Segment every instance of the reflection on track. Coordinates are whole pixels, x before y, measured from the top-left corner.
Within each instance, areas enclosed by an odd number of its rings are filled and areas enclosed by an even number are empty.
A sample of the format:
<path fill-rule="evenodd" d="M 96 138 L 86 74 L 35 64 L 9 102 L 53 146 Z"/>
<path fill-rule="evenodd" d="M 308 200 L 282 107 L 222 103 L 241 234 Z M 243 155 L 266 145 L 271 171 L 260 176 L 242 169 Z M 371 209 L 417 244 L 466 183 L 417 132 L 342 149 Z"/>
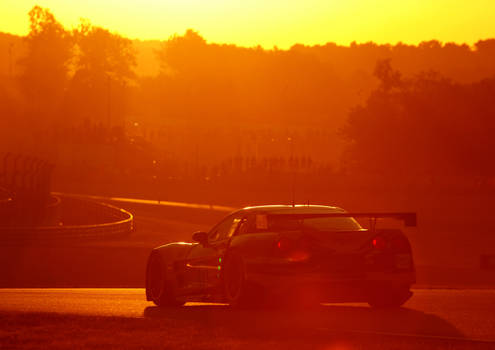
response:
<path fill-rule="evenodd" d="M 389 310 L 372 309 L 365 304 L 332 304 L 315 306 L 311 308 L 294 307 L 236 310 L 221 304 L 189 303 L 180 308 L 162 309 L 145 300 L 144 289 L 101 289 L 0 289 L 0 312 L 53 312 L 69 314 L 179 320 L 195 321 L 200 325 L 228 328 L 234 333 L 258 333 L 262 335 L 279 334 L 281 330 L 294 335 L 308 333 L 324 336 L 330 332 L 378 333 L 476 339 L 495 341 L 495 290 L 415 290 L 415 295 L 401 309 Z"/>
<path fill-rule="evenodd" d="M 249 335 L 262 335 L 279 334 L 282 329 L 289 335 L 295 335 L 299 333 L 316 332 L 322 335 L 326 332 L 348 332 L 410 334 L 426 336 L 434 336 L 464 338 L 463 334 L 448 322 L 436 316 L 405 308 L 393 310 L 380 310 L 361 305 L 324 305 L 307 309 L 296 308 L 247 310 L 233 310 L 225 305 L 188 304 L 186 307 L 173 309 L 164 309 L 152 306 L 145 309 L 144 313 L 145 317 L 190 320 L 227 328 L 231 331 Z"/>

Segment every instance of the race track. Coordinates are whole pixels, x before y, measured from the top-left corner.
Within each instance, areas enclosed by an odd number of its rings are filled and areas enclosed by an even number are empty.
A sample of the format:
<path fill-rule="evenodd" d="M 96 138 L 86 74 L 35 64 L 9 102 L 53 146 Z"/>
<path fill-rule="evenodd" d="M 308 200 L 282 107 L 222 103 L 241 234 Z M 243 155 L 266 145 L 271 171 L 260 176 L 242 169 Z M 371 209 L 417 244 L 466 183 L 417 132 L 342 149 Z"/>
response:
<path fill-rule="evenodd" d="M 160 329 L 162 323 L 180 330 L 185 323 L 199 332 L 202 326 L 228 328 L 227 334 L 240 334 L 247 330 L 265 335 L 306 334 L 317 334 L 323 338 L 322 344 L 336 333 L 349 333 L 351 339 L 361 334 L 440 339 L 447 339 L 455 343 L 477 341 L 488 342 L 489 348 L 495 348 L 495 289 L 414 289 L 415 295 L 402 308 L 394 310 L 378 310 L 370 308 L 367 304 L 331 304 L 311 309 L 292 308 L 288 309 L 233 310 L 221 304 L 188 303 L 185 307 L 173 309 L 161 309 L 146 301 L 143 288 L 105 288 L 110 287 L 138 287 L 144 285 L 144 272 L 149 251 L 155 246 L 173 241 L 190 240 L 192 232 L 206 229 L 219 220 L 225 213 L 221 210 L 211 211 L 198 208 L 185 212 L 175 208 L 173 203 L 165 202 L 155 206 L 121 199 L 126 208 L 134 213 L 138 230 L 127 236 L 108 240 L 54 244 L 34 244 L 26 246 L 0 246 L 0 286 L 8 288 L 0 288 L 0 316 L 15 317 L 22 319 L 21 325 L 34 314 L 39 314 L 42 319 L 48 314 L 106 317 L 150 321 Z M 426 274 L 427 270 L 419 266 L 418 275 L 423 281 L 422 286 L 439 285 L 469 285 L 466 278 L 460 281 L 457 273 L 447 276 L 443 274 Z M 14 287 L 104 287 L 100 288 L 9 288 Z M 39 336 L 30 328 L 26 328 L 33 338 Z M 172 339 L 177 338 L 170 328 L 166 328 Z M 423 283 L 432 280 L 444 283 Z M 476 279 L 477 286 L 484 280 Z M 423 347 L 420 343 L 414 349 Z M 458 283 L 451 284 L 452 279 Z"/>
<path fill-rule="evenodd" d="M 160 309 L 145 300 L 144 289 L 0 289 L 0 312 L 43 313 L 56 313 L 99 316 L 110 316 L 136 318 L 167 318 L 205 322 L 209 324 L 230 325 L 241 322 L 262 329 L 285 329 L 310 330 L 324 333 L 338 332 L 391 334 L 395 335 L 471 339 L 495 342 L 495 290 L 415 290 L 415 295 L 403 308 L 395 310 L 375 310 L 364 304 L 331 304 L 312 309 L 231 310 L 227 305 L 217 304 L 187 303 L 185 307 L 169 310 Z"/>

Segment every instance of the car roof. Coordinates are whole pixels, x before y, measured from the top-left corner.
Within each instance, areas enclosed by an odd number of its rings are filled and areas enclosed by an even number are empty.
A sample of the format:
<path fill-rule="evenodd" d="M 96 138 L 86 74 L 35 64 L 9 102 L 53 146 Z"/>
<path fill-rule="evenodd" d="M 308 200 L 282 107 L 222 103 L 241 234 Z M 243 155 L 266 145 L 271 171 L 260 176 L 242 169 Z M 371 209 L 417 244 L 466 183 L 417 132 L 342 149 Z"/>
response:
<path fill-rule="evenodd" d="M 315 214 L 338 213 L 346 213 L 343 209 L 338 207 L 322 205 L 265 205 L 261 206 L 254 206 L 246 207 L 240 210 L 241 211 L 255 212 L 259 213 L 274 214 Z"/>

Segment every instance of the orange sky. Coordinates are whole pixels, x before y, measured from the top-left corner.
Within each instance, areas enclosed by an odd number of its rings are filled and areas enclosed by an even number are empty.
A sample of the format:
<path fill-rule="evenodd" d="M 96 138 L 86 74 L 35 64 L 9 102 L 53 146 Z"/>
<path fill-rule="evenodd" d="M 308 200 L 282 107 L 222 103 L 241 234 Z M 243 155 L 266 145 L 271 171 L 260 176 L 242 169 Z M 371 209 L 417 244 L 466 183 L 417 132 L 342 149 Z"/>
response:
<path fill-rule="evenodd" d="M 94 24 L 110 29 L 130 38 L 151 39 L 166 39 L 175 33 L 182 33 L 188 28 L 195 29 L 210 42 L 233 43 L 244 46 L 254 46 L 259 44 L 267 48 L 276 45 L 280 48 L 287 48 L 295 43 L 314 44 L 333 42 L 346 45 L 353 41 L 362 42 L 395 43 L 400 41 L 415 44 L 421 41 L 435 39 L 445 42 L 449 41 L 473 43 L 480 39 L 495 37 L 495 1 L 491 0 L 339 0 L 245 0 L 239 1 L 223 0 L 51 0 L 0 0 L 0 31 L 24 35 L 28 30 L 27 12 L 36 4 L 50 9 L 59 21 L 69 28 L 76 26 L 82 16 Z"/>

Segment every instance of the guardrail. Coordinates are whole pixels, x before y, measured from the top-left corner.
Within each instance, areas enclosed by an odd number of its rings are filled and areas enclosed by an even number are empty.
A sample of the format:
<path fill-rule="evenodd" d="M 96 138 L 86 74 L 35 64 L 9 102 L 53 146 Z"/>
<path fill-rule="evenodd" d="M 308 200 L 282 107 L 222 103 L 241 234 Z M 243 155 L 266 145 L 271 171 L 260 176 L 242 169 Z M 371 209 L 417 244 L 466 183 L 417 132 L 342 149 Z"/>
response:
<path fill-rule="evenodd" d="M 127 211 L 108 204 L 88 201 L 78 200 L 71 198 L 62 198 L 62 202 L 67 201 L 74 204 L 77 200 L 79 205 L 72 206 L 72 209 L 80 209 L 86 206 L 89 210 L 85 213 L 80 213 L 82 217 L 89 217 L 97 221 L 101 221 L 105 218 L 106 222 L 101 222 L 93 224 L 73 224 L 53 226 L 17 227 L 0 227 L 0 242 L 5 243 L 18 243 L 34 241 L 37 242 L 48 242 L 52 243 L 58 240 L 67 240 L 114 237 L 128 234 L 134 230 L 134 224 L 133 215 Z M 99 212 L 98 217 L 93 217 L 95 212 Z"/>
<path fill-rule="evenodd" d="M 130 198 L 75 194 L 52 192 L 52 194 L 81 199 L 110 203 L 119 206 L 121 205 L 132 211 L 136 210 L 136 213 L 142 212 L 142 208 L 146 208 L 147 215 L 155 215 L 163 219 L 168 219 L 178 221 L 183 221 L 210 226 L 218 222 L 229 213 L 240 208 L 219 205 L 183 202 L 145 199 L 139 198 Z"/>
<path fill-rule="evenodd" d="M 52 193 L 56 195 L 61 195 L 67 197 L 83 199 L 88 199 L 102 201 L 122 202 L 126 203 L 135 204 L 140 204 L 169 207 L 189 209 L 193 209 L 210 210 L 224 212 L 229 213 L 240 208 L 236 207 L 226 206 L 221 205 L 211 204 L 206 204 L 194 203 L 160 200 L 152 199 L 154 200 L 146 199 L 130 198 L 118 197 L 98 196 L 94 195 L 74 194 L 62 193 L 56 192 Z"/>

